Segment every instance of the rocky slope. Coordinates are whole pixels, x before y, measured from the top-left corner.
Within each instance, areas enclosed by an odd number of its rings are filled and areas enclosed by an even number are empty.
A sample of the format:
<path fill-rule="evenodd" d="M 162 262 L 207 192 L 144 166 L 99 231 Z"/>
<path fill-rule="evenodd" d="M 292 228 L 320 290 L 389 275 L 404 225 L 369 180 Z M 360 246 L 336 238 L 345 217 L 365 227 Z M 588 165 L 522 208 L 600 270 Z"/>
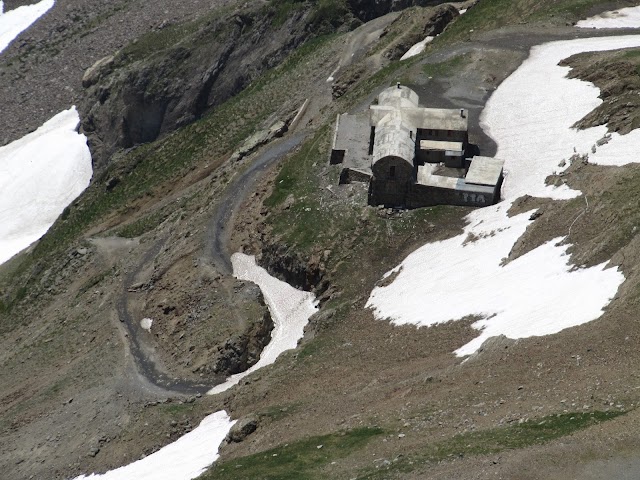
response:
<path fill-rule="evenodd" d="M 638 98 L 640 91 L 640 51 L 633 49 L 616 52 L 610 52 L 594 54 L 583 54 L 571 57 L 562 63 L 573 68 L 569 74 L 571 78 L 579 78 L 594 83 L 600 90 L 600 97 L 604 102 L 575 125 L 579 128 L 587 128 L 592 126 L 607 125 L 609 130 L 625 134 L 636 128 L 640 127 L 640 113 Z"/>
<path fill-rule="evenodd" d="M 275 18 L 276 10 L 257 6 L 237 13 L 211 16 L 188 24 L 163 26 L 159 31 L 145 35 L 136 42 L 104 60 L 85 76 L 84 86 L 88 88 L 81 106 L 82 130 L 88 135 L 96 166 L 101 169 L 115 151 L 155 140 L 159 136 L 195 121 L 211 108 L 237 94 L 254 81 L 265 71 L 276 66 L 293 50 L 312 35 L 305 20 L 311 10 L 302 8 L 280 23 Z"/>
<path fill-rule="evenodd" d="M 485 477 L 561 478 L 553 469 L 632 445 L 637 421 L 635 385 L 638 367 L 635 277 L 596 328 L 585 326 L 553 336 L 513 342 L 498 338 L 463 365 L 450 352 L 475 335 L 469 320 L 418 330 L 375 320 L 363 303 L 382 274 L 420 244 L 459 234 L 468 210 L 446 207 L 399 213 L 366 207 L 366 189 L 356 184 L 337 188 L 337 173 L 325 162 L 334 114 L 368 105 L 378 89 L 400 80 L 415 87 L 429 105 L 447 107 L 463 103 L 472 111 L 472 140 L 486 153 L 495 147 L 478 126 L 477 118 L 489 94 L 525 57 L 532 44 L 575 35 L 574 30 L 527 26 L 479 33 L 472 43 L 447 44 L 447 32 L 456 32 L 463 15 L 423 57 L 404 63 L 392 62 L 405 47 L 432 29 L 435 17 L 458 18 L 451 8 L 406 10 L 347 33 L 367 18 L 419 2 L 317 2 L 323 9 L 314 9 L 315 2 L 275 1 L 215 13 L 195 0 L 178 4 L 132 1 L 106 4 L 60 0 L 53 11 L 9 49 L 0 69 L 14 84 L 0 87 L 0 100 L 16 123 L 0 118 L 9 139 L 71 101 L 80 101 L 100 171 L 91 187 L 33 250 L 1 268 L 0 466 L 9 478 L 61 478 L 114 468 L 149 454 L 193 428 L 208 413 L 223 408 L 242 420 L 208 478 L 254 478 L 292 474 L 302 478 L 458 478 Z M 315 289 L 324 302 L 299 347 L 220 396 L 187 395 L 151 384 L 135 363 L 132 336 L 141 340 L 140 348 L 167 377 L 206 384 L 253 364 L 272 326 L 256 288 L 233 280 L 210 253 L 211 220 L 233 179 L 242 176 L 262 154 L 257 145 L 236 156 L 246 139 L 281 122 L 309 137 L 278 169 L 265 171 L 259 183 L 233 191 L 245 200 L 225 225 L 229 249 L 255 253 L 272 272 L 296 285 Z M 588 263 L 612 257 L 632 273 L 637 249 L 633 234 L 638 208 L 624 197 L 638 186 L 635 166 L 614 173 L 579 163 L 564 179 L 587 192 L 596 212 L 576 223 L 575 258 Z M 522 249 L 546 240 L 582 213 L 583 204 L 569 201 L 546 206 Z M 154 319 L 150 332 L 131 330 L 120 314 L 124 301 L 136 330 L 144 318 Z M 289 123 L 306 98 L 310 99 L 297 127 Z M 326 79 L 335 68 L 340 96 Z M 83 78 L 98 59 L 114 56 Z"/>

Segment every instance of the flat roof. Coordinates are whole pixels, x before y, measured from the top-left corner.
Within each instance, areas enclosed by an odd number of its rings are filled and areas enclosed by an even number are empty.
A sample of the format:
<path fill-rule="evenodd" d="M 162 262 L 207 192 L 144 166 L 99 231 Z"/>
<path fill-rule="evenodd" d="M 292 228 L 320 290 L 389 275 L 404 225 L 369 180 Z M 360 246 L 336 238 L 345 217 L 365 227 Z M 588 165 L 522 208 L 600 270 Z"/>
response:
<path fill-rule="evenodd" d="M 465 178 L 466 183 L 471 184 L 493 186 L 498 184 L 503 168 L 504 162 L 503 160 L 489 157 L 476 156 L 472 159 L 470 167 Z"/>
<path fill-rule="evenodd" d="M 427 108 L 417 108 L 415 109 L 406 109 L 406 114 L 411 117 L 417 128 L 424 129 L 448 130 L 457 131 L 468 131 L 468 111 L 465 109 L 449 109 Z"/>
<path fill-rule="evenodd" d="M 343 166 L 367 172 L 371 172 L 371 158 L 369 155 L 369 138 L 370 134 L 369 117 L 368 112 L 353 115 L 347 114 L 338 115 L 338 117 L 334 139 L 333 150 L 345 150 L 345 157 L 343 162 Z"/>
<path fill-rule="evenodd" d="M 417 184 L 428 187 L 434 187 L 438 188 L 478 194 L 493 194 L 494 186 L 490 186 L 474 184 L 468 184 L 464 179 L 439 175 L 436 173 L 438 166 L 431 164 L 418 167 L 417 178 Z"/>
<path fill-rule="evenodd" d="M 385 105 L 371 105 L 370 109 L 371 117 L 371 126 L 377 126 L 383 117 L 391 111 L 397 110 L 401 112 L 404 118 L 416 128 L 423 129 L 462 131 L 468 131 L 468 111 L 465 109 L 443 109 L 416 107 L 397 107 Z"/>
<path fill-rule="evenodd" d="M 462 152 L 463 148 L 462 142 L 439 141 L 433 140 L 420 140 L 420 150 L 430 150 L 449 151 Z"/>
<path fill-rule="evenodd" d="M 437 167 L 436 165 L 426 164 L 426 165 L 418 167 L 417 178 L 417 183 L 422 185 L 435 187 L 455 190 L 461 182 L 461 179 L 457 178 L 439 175 L 434 173 Z"/>

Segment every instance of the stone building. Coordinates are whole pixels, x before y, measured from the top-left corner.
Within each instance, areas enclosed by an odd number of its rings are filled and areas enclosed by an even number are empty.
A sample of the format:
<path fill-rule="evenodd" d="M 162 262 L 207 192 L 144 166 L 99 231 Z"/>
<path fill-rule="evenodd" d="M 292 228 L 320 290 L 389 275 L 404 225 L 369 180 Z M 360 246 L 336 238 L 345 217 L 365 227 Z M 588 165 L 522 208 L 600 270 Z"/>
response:
<path fill-rule="evenodd" d="M 464 109 L 437 109 L 420 107 L 418 95 L 412 90 L 399 84 L 380 93 L 377 104 L 371 106 L 368 112 L 354 115 L 346 114 L 337 117 L 330 162 L 343 165 L 340 182 L 369 181 L 369 204 L 413 208 L 441 204 L 484 206 L 496 203 L 499 199 L 503 175 L 503 162 L 497 159 L 481 157 L 468 158 L 468 112 Z"/>

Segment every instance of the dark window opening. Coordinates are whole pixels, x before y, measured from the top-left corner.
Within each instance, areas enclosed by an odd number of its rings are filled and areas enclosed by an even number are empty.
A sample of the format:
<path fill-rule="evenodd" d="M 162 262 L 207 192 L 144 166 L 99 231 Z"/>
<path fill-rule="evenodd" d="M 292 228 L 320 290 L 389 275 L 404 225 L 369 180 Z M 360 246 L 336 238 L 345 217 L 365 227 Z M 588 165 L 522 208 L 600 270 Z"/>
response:
<path fill-rule="evenodd" d="M 375 138 L 375 126 L 372 126 L 371 129 L 370 134 L 369 147 L 368 154 L 370 155 L 374 154 L 373 153 Z"/>
<path fill-rule="evenodd" d="M 452 136 L 452 131 L 450 130 L 447 131 L 447 136 L 450 137 Z"/>
<path fill-rule="evenodd" d="M 391 166 L 390 169 L 389 176 L 392 180 L 393 179 L 395 178 L 396 168 L 395 166 Z"/>

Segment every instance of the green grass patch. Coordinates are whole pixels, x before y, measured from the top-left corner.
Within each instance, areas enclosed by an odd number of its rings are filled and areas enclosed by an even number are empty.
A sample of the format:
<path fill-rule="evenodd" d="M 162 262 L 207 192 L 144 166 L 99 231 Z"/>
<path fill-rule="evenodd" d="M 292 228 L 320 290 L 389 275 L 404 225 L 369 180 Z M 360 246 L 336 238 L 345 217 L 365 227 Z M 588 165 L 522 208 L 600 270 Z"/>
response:
<path fill-rule="evenodd" d="M 330 346 L 329 342 L 329 338 L 326 336 L 317 336 L 312 339 L 306 342 L 300 347 L 296 353 L 297 359 L 299 361 L 303 361 L 309 359 L 314 359 L 311 361 L 316 362 L 315 356 L 322 353 L 327 352 Z"/>
<path fill-rule="evenodd" d="M 267 418 L 272 421 L 278 421 L 289 416 L 299 410 L 301 404 L 297 403 L 292 403 L 292 404 L 272 406 L 256 413 L 258 416 Z"/>
<path fill-rule="evenodd" d="M 538 420 L 533 420 L 512 426 L 468 433 L 457 436 L 439 445 L 432 454 L 434 459 L 446 458 L 451 455 L 473 455 L 495 453 L 508 449 L 520 449 L 532 445 L 541 444 L 573 433 L 583 429 L 617 417 L 625 413 L 619 411 L 582 412 L 566 413 L 548 416 Z"/>
<path fill-rule="evenodd" d="M 275 181 L 273 192 L 265 201 L 265 205 L 271 208 L 279 206 L 290 195 L 294 196 L 295 202 L 290 208 L 281 212 L 274 216 L 274 226 L 277 231 L 287 233 L 287 241 L 295 245 L 301 251 L 306 251 L 324 237 L 324 232 L 321 226 L 330 221 L 328 212 L 320 207 L 318 196 L 314 194 L 318 187 L 318 181 L 314 174 L 313 164 L 325 161 L 324 148 L 325 144 L 328 140 L 329 128 L 326 126 L 317 133 L 313 139 L 307 141 L 299 151 L 285 161 Z"/>
<path fill-rule="evenodd" d="M 635 49 L 624 50 L 624 51 L 621 56 L 624 59 L 629 59 L 636 60 L 640 59 L 640 49 L 634 48 Z"/>
<path fill-rule="evenodd" d="M 204 38 L 195 38 L 205 26 L 209 27 L 207 31 L 203 33 L 207 41 L 212 41 L 228 33 L 231 22 L 219 22 L 214 25 L 214 21 L 224 16 L 228 9 L 217 9 L 190 22 L 171 25 L 161 29 L 153 30 L 143 35 L 122 49 L 120 54 L 128 63 L 146 59 L 155 54 L 187 43 L 191 44 L 195 41 L 204 41 Z"/>
<path fill-rule="evenodd" d="M 162 223 L 169 217 L 170 213 L 160 210 L 151 213 L 139 219 L 120 228 L 116 232 L 117 235 L 124 238 L 136 238 L 154 229 Z"/>
<path fill-rule="evenodd" d="M 333 461 L 344 458 L 365 447 L 368 442 L 384 433 L 382 429 L 375 427 L 371 428 L 360 428 L 343 432 L 313 437 L 293 443 L 285 445 L 256 454 L 224 462 L 216 463 L 210 471 L 198 478 L 201 480 L 228 479 L 295 480 L 328 478 L 318 471 Z"/>
<path fill-rule="evenodd" d="M 537 8 L 532 18 L 547 18 L 559 16 L 563 19 L 570 21 L 574 21 L 585 17 L 591 9 L 603 3 L 602 0 L 565 0 L 561 1 L 557 0 L 548 0 L 541 6 L 547 8 Z M 621 0 L 614 2 L 610 9 L 615 10 L 616 6 L 619 7 L 634 5 L 638 2 Z"/>
<path fill-rule="evenodd" d="M 167 404 L 162 406 L 162 409 L 165 414 L 172 416 L 180 416 L 185 414 L 190 413 L 194 410 L 194 404 L 184 403 L 180 404 L 179 402 L 175 404 Z"/>
<path fill-rule="evenodd" d="M 521 449 L 529 446 L 542 444 L 571 434 L 578 431 L 618 417 L 627 412 L 615 411 L 604 412 L 596 411 L 594 412 L 579 412 L 551 415 L 543 418 L 509 426 L 471 432 L 457 435 L 447 440 L 429 445 L 423 452 L 402 458 L 388 467 L 374 471 L 367 471 L 358 476 L 358 480 L 368 480 L 388 478 L 389 474 L 408 473 L 428 464 L 438 462 L 469 455 L 482 455 L 495 454 L 506 450 Z"/>
<path fill-rule="evenodd" d="M 427 63 L 422 68 L 424 74 L 430 77 L 435 77 L 450 76 L 466 64 L 469 58 L 470 54 L 461 54 L 453 57 L 445 61 L 437 63 Z"/>
<path fill-rule="evenodd" d="M 318 0 L 310 16 L 309 23 L 311 30 L 317 32 L 326 32 L 333 31 L 342 25 L 350 14 L 350 11 L 348 6 L 346 0 Z"/>

